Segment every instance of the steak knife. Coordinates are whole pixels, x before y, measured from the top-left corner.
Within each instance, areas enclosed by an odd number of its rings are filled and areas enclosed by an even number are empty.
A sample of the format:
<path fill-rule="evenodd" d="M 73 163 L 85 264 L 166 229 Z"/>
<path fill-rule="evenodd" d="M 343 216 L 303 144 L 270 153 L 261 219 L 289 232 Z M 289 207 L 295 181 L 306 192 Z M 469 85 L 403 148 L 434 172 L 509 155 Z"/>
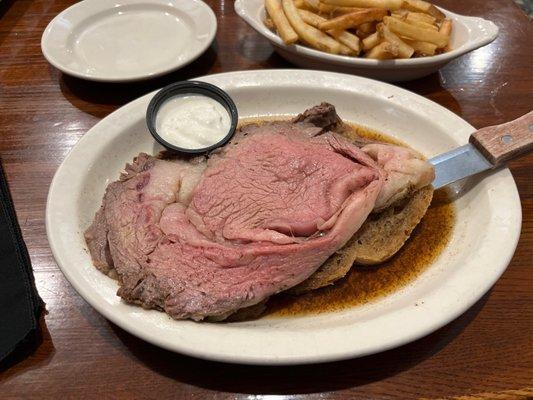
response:
<path fill-rule="evenodd" d="M 473 133 L 469 139 L 469 143 L 443 154 L 436 156 L 428 161 L 435 167 L 435 178 L 432 186 L 437 189 L 467 177 L 501 166 L 507 161 L 530 152 L 533 148 L 533 111 L 515 120 L 507 123 L 483 128 Z"/>

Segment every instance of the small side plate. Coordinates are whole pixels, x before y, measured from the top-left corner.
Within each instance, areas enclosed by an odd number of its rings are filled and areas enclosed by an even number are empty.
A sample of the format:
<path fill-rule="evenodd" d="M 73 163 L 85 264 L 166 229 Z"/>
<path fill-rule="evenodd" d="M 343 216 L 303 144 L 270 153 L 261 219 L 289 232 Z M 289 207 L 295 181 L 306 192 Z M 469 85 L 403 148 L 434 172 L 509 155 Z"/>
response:
<path fill-rule="evenodd" d="M 89 80 L 122 82 L 140 80 L 155 77 L 180 68 L 195 60 L 204 52 L 214 39 L 217 27 L 216 17 L 211 9 L 201 0 L 119 0 L 115 2 L 104 0 L 85 0 L 74 5 L 63 11 L 50 22 L 43 34 L 41 42 L 42 51 L 46 59 L 54 66 L 66 74 Z"/>

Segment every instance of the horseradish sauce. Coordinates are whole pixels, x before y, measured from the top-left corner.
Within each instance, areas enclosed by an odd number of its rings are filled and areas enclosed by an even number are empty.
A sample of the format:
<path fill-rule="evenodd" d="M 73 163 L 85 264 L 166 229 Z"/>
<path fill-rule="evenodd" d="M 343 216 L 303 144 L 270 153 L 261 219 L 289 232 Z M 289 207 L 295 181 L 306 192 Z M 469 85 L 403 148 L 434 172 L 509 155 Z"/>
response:
<path fill-rule="evenodd" d="M 156 129 L 160 137 L 170 144 L 185 149 L 200 149 L 209 147 L 219 142 L 225 138 L 231 126 L 231 119 L 230 115 L 224 106 L 216 100 L 200 94 L 187 94 L 173 97 L 163 103 L 157 114 L 156 121 Z"/>

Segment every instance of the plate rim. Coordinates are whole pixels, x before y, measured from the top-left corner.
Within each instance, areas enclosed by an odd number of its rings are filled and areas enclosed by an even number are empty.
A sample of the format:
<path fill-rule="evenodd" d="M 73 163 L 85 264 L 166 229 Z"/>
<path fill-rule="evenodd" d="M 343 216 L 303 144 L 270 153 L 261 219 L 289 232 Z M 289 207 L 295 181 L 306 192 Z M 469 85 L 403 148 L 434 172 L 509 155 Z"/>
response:
<path fill-rule="evenodd" d="M 63 73 L 81 79 L 97 82 L 135 82 L 159 77 L 182 68 L 199 58 L 209 47 L 215 39 L 218 28 L 218 22 L 214 11 L 202 0 L 187 0 L 198 4 L 209 16 L 210 21 L 205 24 L 211 27 L 209 35 L 205 41 L 189 58 L 184 61 L 174 63 L 163 69 L 152 73 L 142 73 L 136 74 L 122 78 L 98 75 L 92 75 L 74 70 L 66 66 L 57 60 L 49 51 L 47 47 L 47 41 L 55 24 L 67 13 L 77 8 L 86 7 L 88 3 L 97 2 L 101 0 L 85 0 L 76 3 L 63 10 L 52 19 L 47 25 L 42 34 L 40 43 L 41 47 L 41 51 L 46 60 L 54 67 Z M 145 4 L 149 5 L 159 3 L 169 5 L 169 3 L 162 0 L 158 0 L 150 2 L 154 0 L 120 0 L 115 3 L 109 2 L 109 9 L 115 8 L 115 4 L 126 5 L 129 3 L 134 4 Z"/>
<path fill-rule="evenodd" d="M 83 136 L 67 155 L 55 173 L 48 194 L 46 206 L 46 232 L 53 255 L 60 269 L 67 279 L 84 300 L 105 317 L 125 330 L 148 342 L 169 350 L 192 356 L 210 360 L 233 363 L 261 365 L 281 365 L 304 364 L 334 361 L 367 355 L 387 350 L 410 342 L 425 336 L 454 320 L 472 306 L 491 288 L 507 267 L 513 255 L 520 236 L 521 224 L 521 206 L 516 185 L 508 168 L 499 172 L 507 180 L 511 187 L 511 195 L 515 200 L 513 211 L 518 222 L 508 240 L 509 245 L 503 261 L 498 265 L 498 269 L 490 280 L 484 279 L 482 287 L 478 288 L 476 293 L 468 300 L 455 307 L 454 311 L 407 335 L 402 336 L 383 345 L 375 345 L 365 351 L 356 349 L 339 353 L 319 354 L 294 356 L 266 355 L 258 356 L 234 353 L 229 355 L 223 352 L 215 353 L 206 352 L 201 349 L 184 347 L 178 343 L 159 338 L 137 326 L 131 321 L 127 322 L 125 314 L 115 313 L 111 306 L 107 307 L 93 299 L 97 294 L 88 287 L 83 287 L 71 274 L 68 267 L 62 264 L 61 257 L 54 244 L 51 216 L 52 201 L 61 172 L 71 156 L 93 129 L 98 131 L 98 125 L 106 123 L 106 119 L 112 115 L 116 115 L 127 106 L 131 107 L 136 103 L 142 103 L 155 93 L 154 91 L 129 102 L 98 122 Z M 416 98 L 426 105 L 446 114 L 471 130 L 475 130 L 470 124 L 455 114 L 438 104 L 413 92 L 388 84 L 366 78 L 330 72 L 303 70 L 258 70 L 254 71 L 237 71 L 203 76 L 195 79 L 201 80 L 220 79 L 238 77 L 243 74 L 252 76 L 265 75 L 272 84 L 276 84 L 273 75 L 280 74 L 315 74 L 337 76 L 374 86 L 383 86 L 397 93 Z M 317 86 L 314 80 L 310 80 L 312 86 Z"/>

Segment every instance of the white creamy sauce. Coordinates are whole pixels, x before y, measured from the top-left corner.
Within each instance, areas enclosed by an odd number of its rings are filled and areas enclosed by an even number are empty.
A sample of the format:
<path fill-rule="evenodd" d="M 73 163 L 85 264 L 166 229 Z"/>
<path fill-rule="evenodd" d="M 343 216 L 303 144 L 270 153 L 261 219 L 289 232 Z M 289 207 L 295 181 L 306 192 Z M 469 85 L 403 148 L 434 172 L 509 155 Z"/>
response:
<path fill-rule="evenodd" d="M 231 125 L 231 119 L 229 114 L 222 104 L 212 98 L 198 94 L 189 94 L 191 95 L 176 96 L 166 101 L 160 108 L 157 114 L 156 121 L 156 129 L 160 137 L 169 143 L 182 148 L 189 149 L 198 149 L 210 146 L 220 141 L 227 135 Z"/>

